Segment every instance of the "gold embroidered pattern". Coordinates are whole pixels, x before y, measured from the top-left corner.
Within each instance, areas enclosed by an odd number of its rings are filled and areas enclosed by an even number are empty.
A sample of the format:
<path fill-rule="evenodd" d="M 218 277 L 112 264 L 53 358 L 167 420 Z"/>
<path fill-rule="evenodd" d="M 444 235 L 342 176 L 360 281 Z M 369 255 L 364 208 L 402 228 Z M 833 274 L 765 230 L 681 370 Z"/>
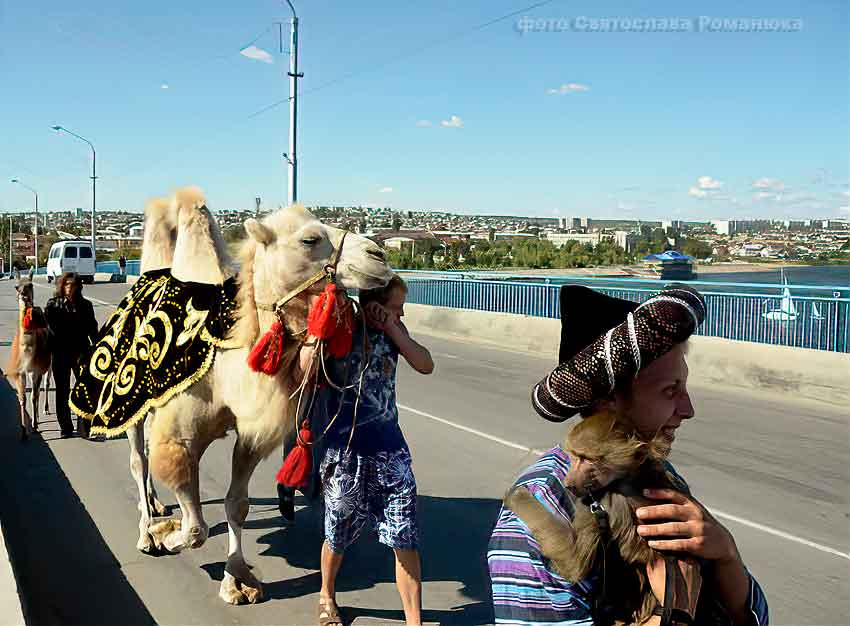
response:
<path fill-rule="evenodd" d="M 123 300 L 103 328 L 89 357 L 82 360 L 69 404 L 74 413 L 92 421 L 91 433 L 116 436 L 138 421 L 152 408 L 163 405 L 174 395 L 200 380 L 212 364 L 215 351 L 234 322 L 236 285 L 233 280 L 218 286 L 182 282 L 173 278 L 166 269 L 143 275 Z"/>

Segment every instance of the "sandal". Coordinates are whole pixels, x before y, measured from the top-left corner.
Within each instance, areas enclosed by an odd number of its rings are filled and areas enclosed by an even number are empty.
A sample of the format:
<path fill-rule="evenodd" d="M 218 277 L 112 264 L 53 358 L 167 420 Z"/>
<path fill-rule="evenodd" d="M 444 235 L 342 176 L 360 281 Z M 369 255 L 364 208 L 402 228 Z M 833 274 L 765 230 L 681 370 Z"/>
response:
<path fill-rule="evenodd" d="M 328 598 L 319 598 L 318 621 L 319 626 L 327 626 L 334 625 L 343 626 L 343 622 L 340 616 L 338 607 L 335 601 Z"/>

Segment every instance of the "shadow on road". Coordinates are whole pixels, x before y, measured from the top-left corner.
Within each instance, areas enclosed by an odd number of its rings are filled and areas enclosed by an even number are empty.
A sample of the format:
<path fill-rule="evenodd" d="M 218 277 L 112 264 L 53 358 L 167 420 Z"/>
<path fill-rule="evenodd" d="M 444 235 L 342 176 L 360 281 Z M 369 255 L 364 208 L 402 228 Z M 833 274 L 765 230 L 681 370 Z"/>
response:
<path fill-rule="evenodd" d="M 486 546 L 501 503 L 497 500 L 480 498 L 453 498 L 419 495 L 418 509 L 423 567 L 423 582 L 459 582 L 458 591 L 471 601 L 448 610 L 429 610 L 427 587 L 423 596 L 423 620 L 427 622 L 473 625 L 493 623 L 486 559 Z M 273 531 L 258 538 L 258 543 L 269 545 L 261 554 L 282 557 L 293 567 L 315 571 L 299 577 L 276 581 L 265 580 L 264 588 L 267 599 L 274 600 L 295 598 L 318 593 L 321 585 L 319 556 L 323 537 L 321 506 L 311 505 L 298 511 L 295 528 L 281 527 L 281 517 L 247 520 L 246 527 Z M 394 583 L 394 560 L 391 550 L 377 543 L 373 535 L 365 533 L 348 551 L 337 581 L 337 591 L 345 592 L 369 589 L 380 583 Z M 396 610 L 365 607 L 342 607 L 344 617 L 348 623 L 361 616 L 378 619 L 405 621 L 399 599 Z M 213 580 L 219 581 L 223 578 L 224 562 L 207 563 L 203 568 Z M 216 534 L 226 532 L 226 525 L 220 524 L 209 529 Z"/>
<path fill-rule="evenodd" d="M 0 487 L 0 511 L 8 549 L 23 598 L 25 619 L 30 626 L 66 626 L 72 624 L 147 625 L 156 623 L 123 574 L 120 566 L 70 484 L 48 445 L 38 434 L 25 443 L 18 442 L 17 398 L 6 379 L 0 380 Z"/>

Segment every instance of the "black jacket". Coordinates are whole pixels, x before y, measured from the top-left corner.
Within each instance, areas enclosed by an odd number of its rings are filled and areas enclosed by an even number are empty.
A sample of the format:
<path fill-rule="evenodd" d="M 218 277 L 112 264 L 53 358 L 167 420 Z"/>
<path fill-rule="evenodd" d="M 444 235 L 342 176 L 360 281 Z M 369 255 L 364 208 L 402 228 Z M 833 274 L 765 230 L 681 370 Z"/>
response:
<path fill-rule="evenodd" d="M 65 297 L 55 297 L 48 300 L 45 310 L 50 336 L 51 350 L 55 358 L 73 362 L 86 353 L 96 340 L 98 332 L 98 323 L 95 316 L 92 303 L 80 295 L 73 306 Z"/>

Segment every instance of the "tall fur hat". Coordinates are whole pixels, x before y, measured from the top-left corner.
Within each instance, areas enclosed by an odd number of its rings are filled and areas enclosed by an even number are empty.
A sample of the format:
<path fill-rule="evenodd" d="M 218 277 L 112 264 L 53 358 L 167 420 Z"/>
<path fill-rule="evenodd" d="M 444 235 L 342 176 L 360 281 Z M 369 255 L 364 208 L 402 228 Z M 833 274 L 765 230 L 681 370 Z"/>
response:
<path fill-rule="evenodd" d="M 532 404 L 537 412 L 548 421 L 562 422 L 610 394 L 614 389 L 635 377 L 640 369 L 665 354 L 677 344 L 687 340 L 705 319 L 706 307 L 703 297 L 694 289 L 678 284 L 669 286 L 642 304 L 611 297 L 580 286 L 563 286 L 561 292 L 562 332 L 559 357 L 560 365 L 532 388 Z"/>

